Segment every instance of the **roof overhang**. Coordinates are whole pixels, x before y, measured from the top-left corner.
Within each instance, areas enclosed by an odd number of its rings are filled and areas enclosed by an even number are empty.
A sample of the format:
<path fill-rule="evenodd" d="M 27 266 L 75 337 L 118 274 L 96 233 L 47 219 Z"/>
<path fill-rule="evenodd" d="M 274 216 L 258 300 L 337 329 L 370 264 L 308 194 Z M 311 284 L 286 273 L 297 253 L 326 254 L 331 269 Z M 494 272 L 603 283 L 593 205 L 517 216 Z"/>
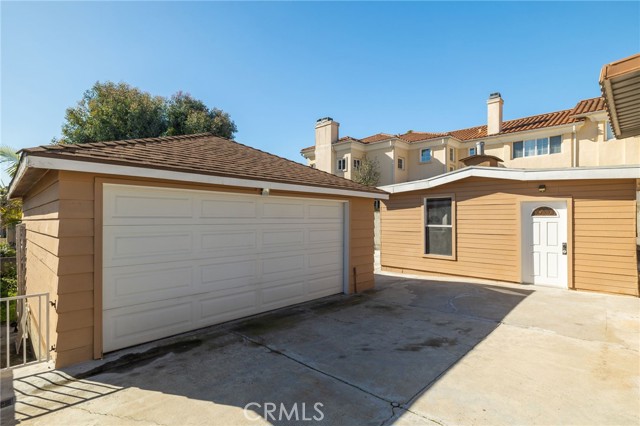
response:
<path fill-rule="evenodd" d="M 360 191 L 322 186 L 303 185 L 261 180 L 244 179 L 222 176 L 191 173 L 167 170 L 74 160 L 31 155 L 23 153 L 19 165 L 18 170 L 9 187 L 8 195 L 11 199 L 21 197 L 49 170 L 59 170 L 100 174 L 168 180 L 227 186 L 299 192 L 305 192 L 330 195 L 388 200 L 388 194 L 384 193 Z"/>
<path fill-rule="evenodd" d="M 486 167 L 472 166 L 427 179 L 379 187 L 381 189 L 392 194 L 406 192 L 429 189 L 472 177 L 476 177 L 522 181 L 559 180 L 620 179 L 640 179 L 640 165 L 638 166 L 598 167 L 564 168 L 560 169 L 514 169 L 495 167 Z"/>
<path fill-rule="evenodd" d="M 599 83 L 608 108 L 610 121 L 616 138 L 620 139 L 640 135 L 640 53 L 606 65 L 602 68 Z"/>

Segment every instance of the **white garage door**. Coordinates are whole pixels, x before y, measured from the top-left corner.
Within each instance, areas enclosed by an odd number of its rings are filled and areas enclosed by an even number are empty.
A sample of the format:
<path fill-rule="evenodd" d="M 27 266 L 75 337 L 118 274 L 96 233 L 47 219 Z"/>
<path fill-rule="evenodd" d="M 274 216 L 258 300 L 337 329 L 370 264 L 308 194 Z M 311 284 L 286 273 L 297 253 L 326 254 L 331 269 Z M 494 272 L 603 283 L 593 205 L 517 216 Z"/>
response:
<path fill-rule="evenodd" d="M 342 292 L 343 288 L 343 203 L 324 200 L 245 195 L 134 186 L 104 185 L 103 246 L 103 348 L 105 352 L 238 318 Z"/>

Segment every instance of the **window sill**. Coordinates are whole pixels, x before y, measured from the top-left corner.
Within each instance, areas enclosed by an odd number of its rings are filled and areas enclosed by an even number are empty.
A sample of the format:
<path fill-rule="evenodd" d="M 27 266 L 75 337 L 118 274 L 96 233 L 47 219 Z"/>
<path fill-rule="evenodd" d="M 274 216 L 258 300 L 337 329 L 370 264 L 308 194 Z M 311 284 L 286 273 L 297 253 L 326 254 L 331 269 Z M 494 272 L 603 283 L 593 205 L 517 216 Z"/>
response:
<path fill-rule="evenodd" d="M 457 261 L 457 259 L 456 255 L 450 255 L 452 256 L 444 255 L 428 254 L 424 254 L 423 253 L 422 258 L 429 259 L 446 260 L 453 261 Z"/>

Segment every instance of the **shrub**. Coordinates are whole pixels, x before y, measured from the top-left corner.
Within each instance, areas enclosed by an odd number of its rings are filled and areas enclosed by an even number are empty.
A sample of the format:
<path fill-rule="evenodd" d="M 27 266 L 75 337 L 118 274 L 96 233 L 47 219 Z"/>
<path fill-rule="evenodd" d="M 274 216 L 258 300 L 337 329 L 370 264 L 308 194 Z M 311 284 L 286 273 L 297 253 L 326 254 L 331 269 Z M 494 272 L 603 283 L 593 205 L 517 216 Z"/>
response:
<path fill-rule="evenodd" d="M 16 256 L 16 252 L 14 248 L 12 247 L 7 243 L 0 243 L 0 257 L 14 257 Z"/>

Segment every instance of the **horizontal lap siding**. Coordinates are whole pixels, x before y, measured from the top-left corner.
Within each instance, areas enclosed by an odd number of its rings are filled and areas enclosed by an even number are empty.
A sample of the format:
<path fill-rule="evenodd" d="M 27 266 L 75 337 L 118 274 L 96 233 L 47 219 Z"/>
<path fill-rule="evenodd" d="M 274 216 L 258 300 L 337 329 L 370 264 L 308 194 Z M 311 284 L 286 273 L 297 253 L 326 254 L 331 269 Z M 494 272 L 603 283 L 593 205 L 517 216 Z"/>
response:
<path fill-rule="evenodd" d="M 58 250 L 58 240 L 54 230 L 58 229 L 57 204 L 59 192 L 58 172 L 51 171 L 46 174 L 34 186 L 27 197 L 23 198 L 23 221 L 26 231 L 26 294 L 49 293 L 51 301 L 57 300 L 59 279 L 57 274 L 58 266 L 58 260 L 55 254 Z M 36 351 L 38 346 L 45 351 L 45 336 L 35 332 L 40 328 L 44 334 L 44 322 L 41 318 L 45 311 L 44 301 L 39 302 L 35 299 L 30 300 L 32 317 L 32 338 Z M 56 329 L 58 322 L 58 315 L 55 309 L 51 308 L 49 312 L 50 332 L 49 337 L 50 345 L 55 345 Z"/>
<path fill-rule="evenodd" d="M 579 289 L 638 295 L 638 275 L 636 253 L 636 209 L 635 180 L 519 182 L 474 178 L 440 187 L 431 191 L 419 191 L 391 195 L 390 200 L 383 202 L 381 217 L 381 263 L 385 270 L 466 276 L 515 282 L 521 282 L 519 227 L 519 203 L 524 200 L 532 201 L 538 198 L 573 198 L 574 224 L 573 228 L 574 286 Z M 454 195 L 456 200 L 457 256 L 455 261 L 423 257 L 423 198 L 427 196 Z M 546 193 L 539 193 L 538 184 L 546 184 Z"/>
<path fill-rule="evenodd" d="M 349 213 L 350 219 L 349 230 L 350 240 L 349 244 L 350 252 L 350 280 L 350 292 L 358 291 L 359 292 L 374 288 L 374 211 L 373 200 L 369 199 L 351 199 Z"/>
<path fill-rule="evenodd" d="M 638 276 L 636 242 L 636 215 L 635 181 L 618 181 L 595 187 L 593 192 L 587 187 L 580 187 L 574 193 L 574 236 L 575 240 L 574 269 L 575 285 L 576 289 L 603 291 L 613 293 L 638 295 Z M 613 194 L 612 199 L 606 194 Z"/>
<path fill-rule="evenodd" d="M 90 175 L 63 171 L 60 176 L 59 245 L 59 303 L 57 308 L 60 316 L 58 331 L 57 359 L 56 366 L 62 366 L 93 358 L 94 330 L 94 284 L 93 280 L 94 252 L 94 177 Z"/>
<path fill-rule="evenodd" d="M 32 188 L 24 199 L 23 219 L 27 230 L 27 289 L 28 293 L 49 292 L 51 300 L 57 303 L 51 308 L 50 343 L 56 349 L 52 354 L 58 367 L 92 358 L 93 328 L 93 178 L 83 174 L 50 171 Z"/>
<path fill-rule="evenodd" d="M 474 185 L 467 189 L 454 188 L 450 186 L 431 195 L 455 195 L 456 202 L 457 252 L 456 260 L 439 259 L 424 257 L 423 210 L 423 198 L 427 195 L 424 191 L 391 195 L 390 200 L 383 202 L 381 218 L 381 265 L 385 268 L 391 268 L 408 272 L 423 272 L 439 274 L 467 276 L 508 281 L 518 281 L 518 273 L 513 266 L 516 261 L 516 206 L 514 198 L 500 193 L 492 194 L 488 188 Z M 486 237 L 488 231 L 496 237 L 489 242 Z"/>

